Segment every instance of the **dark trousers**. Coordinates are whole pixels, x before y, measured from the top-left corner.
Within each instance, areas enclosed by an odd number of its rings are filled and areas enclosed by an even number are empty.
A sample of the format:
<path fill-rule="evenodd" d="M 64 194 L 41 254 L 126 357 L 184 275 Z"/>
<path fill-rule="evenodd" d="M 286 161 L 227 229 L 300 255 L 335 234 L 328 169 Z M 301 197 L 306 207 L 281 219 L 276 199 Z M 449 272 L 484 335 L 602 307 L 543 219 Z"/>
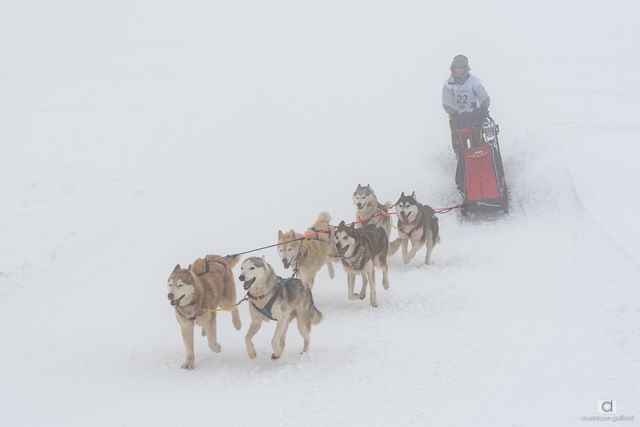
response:
<path fill-rule="evenodd" d="M 452 148 L 455 154 L 457 159 L 457 163 L 455 177 L 455 183 L 459 191 L 464 192 L 464 155 L 463 148 L 457 136 L 456 130 L 457 126 L 451 118 L 449 121 L 451 132 L 451 140 Z"/>

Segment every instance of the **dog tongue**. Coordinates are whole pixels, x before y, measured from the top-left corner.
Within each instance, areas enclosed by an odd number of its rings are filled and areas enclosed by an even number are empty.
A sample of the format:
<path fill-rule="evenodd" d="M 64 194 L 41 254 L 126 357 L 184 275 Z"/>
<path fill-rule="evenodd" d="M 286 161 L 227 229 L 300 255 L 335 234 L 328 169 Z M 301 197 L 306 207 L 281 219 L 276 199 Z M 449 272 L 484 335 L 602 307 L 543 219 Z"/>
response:
<path fill-rule="evenodd" d="M 247 290 L 252 286 L 256 279 L 255 277 L 247 281 L 245 281 L 243 286 L 245 290 Z"/>

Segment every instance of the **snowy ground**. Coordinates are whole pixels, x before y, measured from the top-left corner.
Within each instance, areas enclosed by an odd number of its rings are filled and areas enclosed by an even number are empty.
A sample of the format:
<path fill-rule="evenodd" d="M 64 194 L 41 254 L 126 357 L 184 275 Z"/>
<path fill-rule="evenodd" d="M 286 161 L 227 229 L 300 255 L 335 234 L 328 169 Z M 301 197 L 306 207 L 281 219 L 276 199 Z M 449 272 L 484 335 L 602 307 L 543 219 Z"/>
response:
<path fill-rule="evenodd" d="M 581 2 L 522 3 L 499 1 L 430 5 L 415 1 L 385 2 L 330 1 L 308 6 L 298 2 L 155 2 L 142 0 L 103 2 L 16 2 L 0 6 L 0 269 L 0 363 L 0 408 L 4 425 L 170 425 L 174 424 L 544 426 L 584 425 L 580 417 L 597 415 L 596 401 L 615 399 L 618 414 L 640 418 L 640 233 L 634 216 L 639 206 L 635 179 L 640 91 L 634 84 L 638 7 L 619 0 L 593 7 Z M 434 250 L 434 266 L 421 267 L 422 251 L 409 267 L 392 258 L 389 291 L 378 290 L 379 309 L 346 298 L 346 280 L 341 270 L 332 282 L 322 270 L 313 295 L 326 320 L 312 330 L 311 353 L 299 356 L 302 341 L 292 327 L 282 360 L 270 361 L 271 323 L 256 336 L 257 360 L 246 357 L 243 338 L 248 322 L 247 306 L 241 308 L 243 331 L 235 332 L 226 313 L 219 318 L 220 355 L 209 352 L 203 339 L 196 341 L 196 371 L 179 370 L 184 355 L 179 329 L 165 296 L 166 278 L 176 263 L 186 264 L 205 253 L 227 254 L 274 242 L 278 229 L 305 229 L 321 210 L 330 210 L 335 220 L 354 218 L 351 194 L 358 183 L 371 184 L 383 200 L 395 200 L 401 192 L 415 190 L 421 201 L 439 207 L 459 203 L 453 188 L 453 160 L 439 94 L 452 56 L 464 52 L 492 96 L 492 115 L 500 122 L 506 173 L 512 193 L 512 214 L 498 221 L 468 223 L 453 213 L 441 216 L 442 244 Z M 283 275 L 274 248 L 264 253 Z"/>

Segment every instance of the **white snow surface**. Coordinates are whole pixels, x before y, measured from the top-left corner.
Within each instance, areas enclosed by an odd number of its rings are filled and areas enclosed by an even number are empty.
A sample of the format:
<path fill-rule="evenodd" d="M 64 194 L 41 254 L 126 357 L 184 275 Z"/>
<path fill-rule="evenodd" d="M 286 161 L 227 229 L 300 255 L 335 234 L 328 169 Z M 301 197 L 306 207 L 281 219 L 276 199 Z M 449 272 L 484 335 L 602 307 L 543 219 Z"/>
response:
<path fill-rule="evenodd" d="M 640 240 L 637 177 L 640 89 L 636 82 L 639 6 L 631 2 L 525 2 L 323 1 L 68 1 L 4 2 L 0 8 L 0 408 L 5 426 L 216 425 L 311 425 L 558 426 L 585 425 L 580 417 L 597 415 L 597 401 L 614 399 L 618 414 L 640 418 Z M 338 264 L 334 281 L 321 270 L 312 293 L 325 319 L 311 331 L 311 352 L 301 356 L 302 340 L 292 326 L 282 359 L 270 361 L 274 322 L 264 325 L 255 339 L 258 357 L 250 361 L 244 347 L 249 307 L 241 306 L 242 331 L 234 330 L 228 313 L 219 314 L 218 329 L 222 352 L 214 355 L 196 335 L 196 370 L 179 369 L 185 355 L 177 322 L 166 298 L 166 279 L 176 263 L 184 265 L 205 254 L 228 254 L 274 243 L 278 229 L 304 230 L 325 209 L 337 222 L 355 218 L 351 195 L 358 183 L 372 185 L 381 199 L 395 201 L 402 191 L 416 191 L 419 200 L 437 208 L 460 203 L 453 184 L 454 160 L 440 94 L 452 56 L 464 52 L 492 97 L 491 115 L 501 124 L 501 141 L 513 212 L 495 221 L 466 221 L 457 212 L 439 216 L 442 243 L 435 248 L 432 266 L 423 266 L 424 250 L 406 267 L 398 254 L 390 259 L 390 290 L 378 286 L 378 309 L 346 297 L 346 276 Z M 274 248 L 258 253 L 286 276 Z"/>

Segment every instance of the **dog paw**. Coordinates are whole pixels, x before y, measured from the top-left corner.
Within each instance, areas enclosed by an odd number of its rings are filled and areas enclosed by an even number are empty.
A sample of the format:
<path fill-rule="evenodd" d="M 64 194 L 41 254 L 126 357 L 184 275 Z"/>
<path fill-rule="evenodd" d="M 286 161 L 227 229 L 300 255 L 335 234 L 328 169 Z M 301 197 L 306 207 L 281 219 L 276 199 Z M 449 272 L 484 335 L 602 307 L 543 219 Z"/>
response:
<path fill-rule="evenodd" d="M 249 350 L 248 348 L 247 352 L 250 359 L 255 359 L 257 355 L 257 353 L 255 349 Z"/>
<path fill-rule="evenodd" d="M 358 295 L 359 299 L 361 299 L 361 300 L 365 298 L 366 296 L 366 292 L 363 292 L 359 294 L 355 294 Z"/>
<path fill-rule="evenodd" d="M 389 289 L 389 283 L 388 281 L 386 282 L 383 281 L 383 288 L 386 289 L 384 290 Z"/>
<path fill-rule="evenodd" d="M 377 308 L 378 306 L 377 301 L 371 301 L 370 304 L 372 307 Z"/>
<path fill-rule="evenodd" d="M 276 353 L 272 353 L 271 358 L 272 360 L 276 360 L 280 358 L 280 356 L 275 354 Z"/>
<path fill-rule="evenodd" d="M 187 359 L 181 366 L 182 369 L 192 370 L 195 368 L 195 364 L 194 360 Z"/>
<path fill-rule="evenodd" d="M 358 299 L 360 298 L 358 294 L 356 293 L 349 295 L 348 298 L 349 299 L 351 300 Z"/>
<path fill-rule="evenodd" d="M 211 350 L 216 353 L 220 353 L 221 349 L 221 345 L 218 343 L 216 343 L 211 346 L 210 347 Z"/>

